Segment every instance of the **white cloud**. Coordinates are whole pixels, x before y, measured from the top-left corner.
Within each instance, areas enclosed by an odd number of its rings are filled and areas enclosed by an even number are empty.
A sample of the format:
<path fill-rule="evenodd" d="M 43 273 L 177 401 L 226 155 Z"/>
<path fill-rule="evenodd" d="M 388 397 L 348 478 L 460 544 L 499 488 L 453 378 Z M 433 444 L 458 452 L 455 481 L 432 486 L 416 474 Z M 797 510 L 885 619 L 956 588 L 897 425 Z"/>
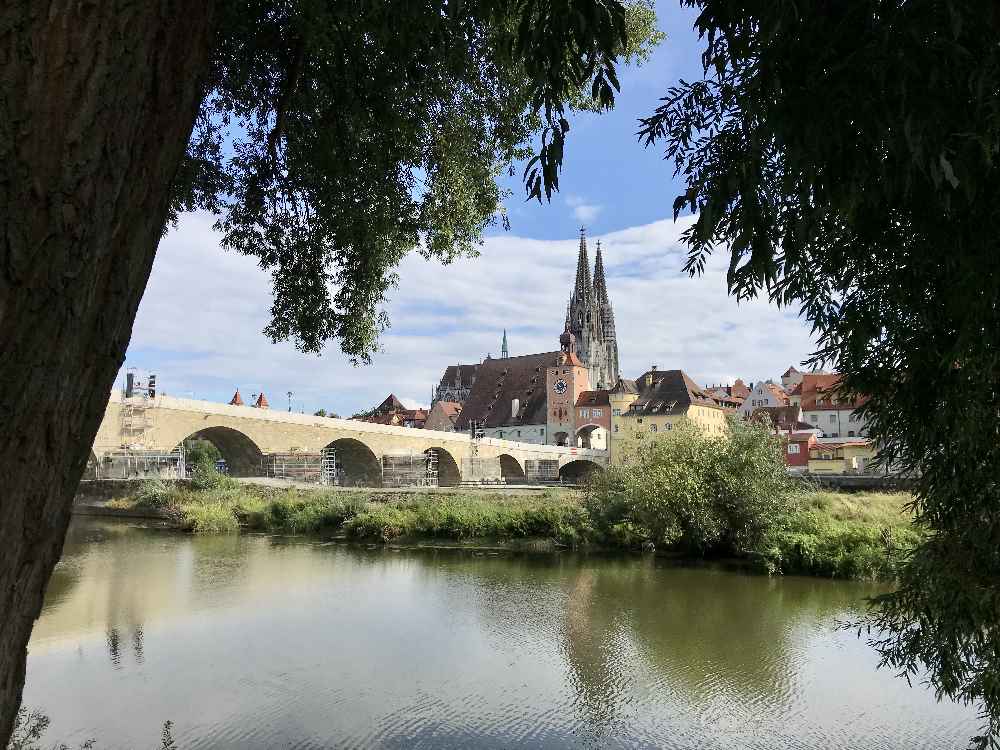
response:
<path fill-rule="evenodd" d="M 585 199 L 581 197 L 573 195 L 568 195 L 565 200 L 566 204 L 573 209 L 573 216 L 584 225 L 594 221 L 604 208 L 601 205 L 589 202 Z"/>
<path fill-rule="evenodd" d="M 268 276 L 251 259 L 221 250 L 209 217 L 190 214 L 161 244 L 147 292 L 140 307 L 127 364 L 157 372 L 162 392 L 226 401 L 238 385 L 244 396 L 263 389 L 275 409 L 287 407 L 286 391 L 293 391 L 293 409 L 311 412 L 320 407 L 345 415 L 379 404 L 391 390 L 407 405 L 429 404 L 431 389 L 447 365 L 478 361 L 488 353 L 498 356 L 503 328 L 507 328 L 512 355 L 557 349 L 576 264 L 578 237 L 554 242 L 505 235 L 487 238 L 479 258 L 459 259 L 447 267 L 411 253 L 400 266 L 401 286 L 393 291 L 388 309 L 392 324 L 371 367 L 354 368 L 333 344 L 322 356 L 301 354 L 288 343 L 272 344 L 261 333 L 268 320 L 271 299 Z M 748 381 L 779 375 L 790 364 L 799 364 L 812 349 L 807 327 L 793 315 L 757 300 L 739 305 L 725 293 L 726 257 L 712 257 L 703 277 L 691 279 L 681 272 L 685 254 L 677 239 L 684 224 L 665 220 L 601 236 L 610 294 L 614 305 L 623 375 L 635 377 L 651 365 L 683 369 L 700 382 L 730 382 L 735 374 Z"/>

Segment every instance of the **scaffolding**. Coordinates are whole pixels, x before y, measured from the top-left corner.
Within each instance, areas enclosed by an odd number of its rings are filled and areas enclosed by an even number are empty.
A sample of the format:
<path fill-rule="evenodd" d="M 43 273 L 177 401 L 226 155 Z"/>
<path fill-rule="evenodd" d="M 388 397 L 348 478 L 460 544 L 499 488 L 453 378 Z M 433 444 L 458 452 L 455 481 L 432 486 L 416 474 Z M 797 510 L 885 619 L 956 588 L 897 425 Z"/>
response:
<path fill-rule="evenodd" d="M 272 453 L 264 455 L 261 460 L 261 475 L 266 477 L 311 483 L 324 483 L 324 457 L 322 453 L 287 452 L 289 453 Z"/>
<path fill-rule="evenodd" d="M 145 384 L 132 367 L 127 374 L 120 413 L 120 426 L 121 446 L 126 449 L 141 450 L 150 442 L 149 438 L 154 427 L 153 410 L 156 392 L 156 374 L 150 374 Z"/>
<path fill-rule="evenodd" d="M 324 448 L 321 452 L 321 466 L 320 483 L 326 485 L 340 485 L 342 473 L 337 464 L 336 449 L 332 448 Z"/>
<path fill-rule="evenodd" d="M 525 478 L 527 482 L 558 482 L 560 478 L 558 460 L 552 459 L 548 459 L 532 460 L 530 459 L 525 461 Z"/>
<path fill-rule="evenodd" d="M 405 487 L 409 486 L 426 487 L 435 487 L 439 485 L 438 463 L 439 459 L 438 453 L 434 448 L 421 453 L 391 454 L 384 455 L 382 461 L 382 477 L 383 485 L 389 487 Z"/>
<path fill-rule="evenodd" d="M 101 480 L 158 478 L 163 479 L 182 479 L 186 476 L 185 456 L 182 448 L 177 448 L 171 451 L 146 450 L 126 447 L 120 450 L 110 452 L 101 457 L 93 466 L 93 478 Z"/>

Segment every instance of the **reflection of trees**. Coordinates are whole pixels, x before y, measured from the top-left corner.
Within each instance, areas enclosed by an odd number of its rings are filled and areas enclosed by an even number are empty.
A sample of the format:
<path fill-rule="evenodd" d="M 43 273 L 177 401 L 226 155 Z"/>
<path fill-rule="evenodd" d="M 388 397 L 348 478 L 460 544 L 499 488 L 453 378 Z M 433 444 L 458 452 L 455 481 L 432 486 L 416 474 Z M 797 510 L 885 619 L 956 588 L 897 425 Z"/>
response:
<path fill-rule="evenodd" d="M 628 721 L 638 691 L 640 699 L 677 700 L 689 710 L 712 713 L 706 706 L 726 704 L 734 715 L 749 719 L 763 703 L 784 706 L 810 631 L 827 631 L 874 590 L 867 585 L 802 578 L 772 578 L 734 574 L 716 569 L 672 567 L 651 558 L 576 558 L 567 555 L 553 556 L 488 558 L 446 554 L 435 557 L 433 565 L 423 566 L 422 576 L 467 575 L 474 579 L 473 594 L 487 635 L 498 649 L 517 649 L 523 644 L 541 640 L 558 641 L 582 723 L 590 729 L 595 740 L 617 734 Z"/>

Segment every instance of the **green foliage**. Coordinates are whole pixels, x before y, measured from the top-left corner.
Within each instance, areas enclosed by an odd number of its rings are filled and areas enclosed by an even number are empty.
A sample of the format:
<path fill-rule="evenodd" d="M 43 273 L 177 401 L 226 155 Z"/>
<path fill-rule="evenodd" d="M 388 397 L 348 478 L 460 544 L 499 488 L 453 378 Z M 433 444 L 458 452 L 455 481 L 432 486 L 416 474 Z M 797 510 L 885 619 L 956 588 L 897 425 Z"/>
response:
<path fill-rule="evenodd" d="M 42 712 L 37 710 L 29 710 L 22 705 L 15 716 L 13 730 L 7 745 L 7 750 L 46 750 L 40 742 L 42 736 L 50 725 L 50 718 Z M 90 750 L 95 746 L 95 741 L 91 739 L 81 743 L 78 750 Z M 70 750 L 68 746 L 64 744 L 51 746 L 52 750 Z"/>
<path fill-rule="evenodd" d="M 201 502 L 182 505 L 181 512 L 185 527 L 197 533 L 214 534 L 220 534 L 235 533 L 239 531 L 239 522 L 235 515 L 232 504 L 216 501 Z"/>
<path fill-rule="evenodd" d="M 609 538 L 628 546 L 649 542 L 659 547 L 673 547 L 699 553 L 713 552 L 744 553 L 757 549 L 768 534 L 787 519 L 792 511 L 792 487 L 787 477 L 779 441 L 762 425 L 732 420 L 728 437 L 711 436 L 687 420 L 679 420 L 667 437 L 640 446 L 627 461 L 595 476 L 588 490 L 587 506 L 598 528 Z"/>
<path fill-rule="evenodd" d="M 174 186 L 171 213 L 202 208 L 217 215 L 224 246 L 256 258 L 273 276 L 274 299 L 267 334 L 275 339 L 293 339 L 302 350 L 317 351 L 330 339 L 339 339 L 345 353 L 367 361 L 387 320 L 382 308 L 400 259 L 414 249 L 445 262 L 474 252 L 484 230 L 504 216 L 500 180 L 539 143 L 540 149 L 524 170 L 528 193 L 539 198 L 557 188 L 567 129 L 566 108 L 609 109 L 618 88 L 616 61 L 641 63 L 660 39 L 650 1 L 584 0 L 524 3 L 507 0 L 367 3 L 354 0 L 287 3 L 270 0 L 219 3 L 218 38 L 201 112 Z"/>
<path fill-rule="evenodd" d="M 647 143 L 662 142 L 687 187 L 674 203 L 675 214 L 690 208 L 698 217 L 685 233 L 691 273 L 702 272 L 707 255 L 720 246 L 730 255 L 729 286 L 742 299 L 764 293 L 779 304 L 798 305 L 812 323 L 820 346 L 814 362 L 833 364 L 843 375 L 843 393 L 870 396 L 862 411 L 885 461 L 916 476 L 914 508 L 923 541 L 900 565 L 898 589 L 877 599 L 866 624 L 887 635 L 875 641 L 886 666 L 912 677 L 926 669 L 938 694 L 984 705 L 988 732 L 977 744 L 1000 745 L 1000 556 L 996 553 L 1000 531 L 1000 441 L 996 440 L 1000 383 L 1000 266 L 997 262 L 1000 215 L 1000 48 L 996 44 L 1000 5 L 963 0 L 943 2 L 870 2 L 685 0 L 699 11 L 696 26 L 705 42 L 703 79 L 676 84 L 640 130 Z"/>
<path fill-rule="evenodd" d="M 550 538 L 567 545 L 576 545 L 589 539 L 591 531 L 586 512 L 578 503 L 570 501 L 542 501 L 532 498 L 428 496 L 385 503 L 371 503 L 344 524 L 345 531 L 353 538 L 389 541 L 402 537 L 438 538 L 456 540 L 489 539 L 502 541 L 517 538 Z"/>
<path fill-rule="evenodd" d="M 238 484 L 230 477 L 220 472 L 216 469 L 214 461 L 204 458 L 201 462 L 195 465 L 191 475 L 191 484 L 194 489 L 201 491 L 208 491 L 232 489 Z"/>
<path fill-rule="evenodd" d="M 184 441 L 185 460 L 188 466 L 195 466 L 207 462 L 213 464 L 222 458 L 221 452 L 212 442 L 203 439 L 194 438 Z"/>
<path fill-rule="evenodd" d="M 157 508 L 164 508 L 170 506 L 172 499 L 172 493 L 168 485 L 161 479 L 156 478 L 142 481 L 136 496 L 136 506 L 140 507 Z"/>

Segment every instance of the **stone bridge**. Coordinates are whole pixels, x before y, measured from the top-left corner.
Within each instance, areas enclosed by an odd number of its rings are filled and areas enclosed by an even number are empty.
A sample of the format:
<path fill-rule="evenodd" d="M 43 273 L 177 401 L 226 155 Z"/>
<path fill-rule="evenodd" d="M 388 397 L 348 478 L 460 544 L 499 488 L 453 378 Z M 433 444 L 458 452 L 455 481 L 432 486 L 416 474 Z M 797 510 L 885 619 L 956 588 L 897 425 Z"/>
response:
<path fill-rule="evenodd" d="M 269 457 L 316 457 L 326 449 L 334 449 L 338 471 L 344 484 L 376 486 L 383 484 L 383 468 L 402 455 L 421 457 L 431 450 L 437 461 L 438 484 L 451 486 L 467 480 L 503 478 L 508 484 L 539 478 L 577 480 L 595 468 L 607 466 L 607 451 L 524 443 L 494 438 L 473 439 L 467 434 L 388 426 L 352 420 L 304 415 L 282 411 L 163 396 L 125 399 L 117 390 L 111 397 L 93 447 L 92 465 L 111 462 L 113 456 L 163 454 L 174 450 L 190 437 L 208 440 L 218 448 L 234 476 L 264 476 Z"/>

